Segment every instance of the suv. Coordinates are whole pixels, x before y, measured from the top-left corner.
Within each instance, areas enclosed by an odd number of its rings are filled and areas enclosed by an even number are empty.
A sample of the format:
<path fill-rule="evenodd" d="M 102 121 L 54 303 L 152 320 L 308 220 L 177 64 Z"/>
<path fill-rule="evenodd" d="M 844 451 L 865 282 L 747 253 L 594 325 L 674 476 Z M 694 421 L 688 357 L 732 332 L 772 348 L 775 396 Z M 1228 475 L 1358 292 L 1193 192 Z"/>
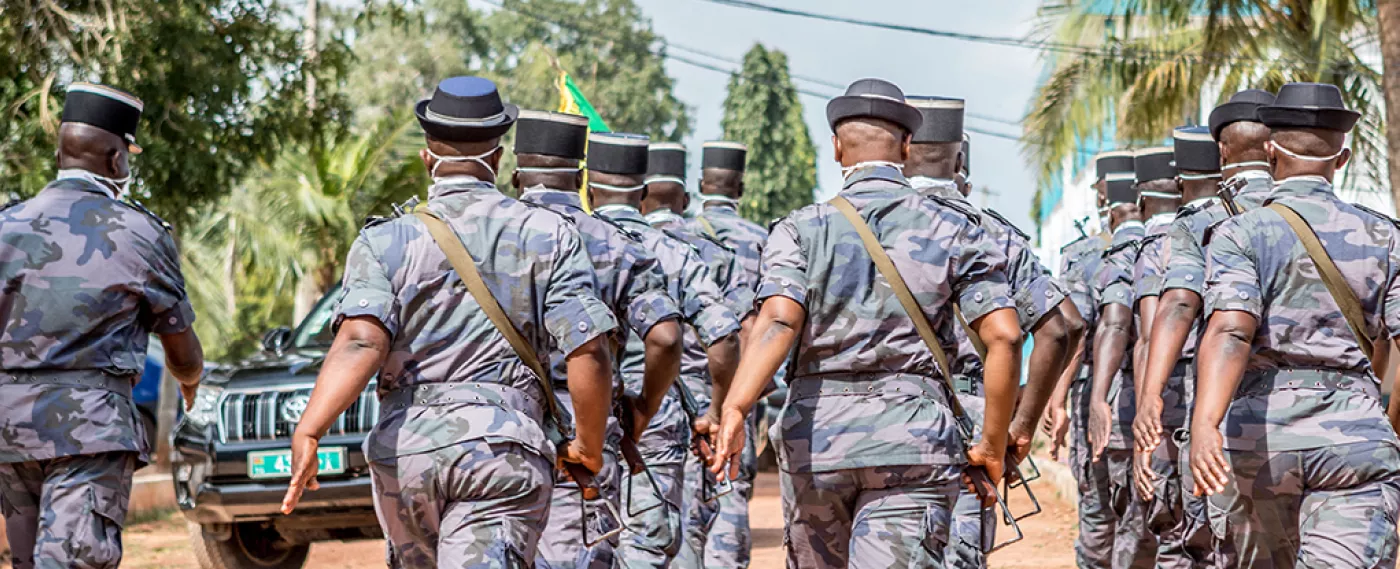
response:
<path fill-rule="evenodd" d="M 234 366 L 220 367 L 209 374 L 198 391 L 194 408 L 174 427 L 172 473 L 178 505 L 190 523 L 191 539 L 200 564 L 203 569 L 302 568 L 312 542 L 383 537 L 373 507 L 370 477 L 361 446 L 369 429 L 378 421 L 379 405 L 373 381 L 320 442 L 320 490 L 306 493 L 295 513 L 286 517 L 278 512 L 290 477 L 290 437 L 307 404 L 319 366 L 333 338 L 330 323 L 338 289 L 326 294 L 296 329 L 278 328 L 263 336 L 263 353 Z"/>

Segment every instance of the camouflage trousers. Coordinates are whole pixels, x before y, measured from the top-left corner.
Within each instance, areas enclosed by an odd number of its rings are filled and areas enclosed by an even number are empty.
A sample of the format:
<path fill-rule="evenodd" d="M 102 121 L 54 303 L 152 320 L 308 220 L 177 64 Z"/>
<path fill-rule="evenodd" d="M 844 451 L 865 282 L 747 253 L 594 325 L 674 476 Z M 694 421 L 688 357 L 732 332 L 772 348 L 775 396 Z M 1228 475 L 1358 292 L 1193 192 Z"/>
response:
<path fill-rule="evenodd" d="M 1115 520 L 1112 565 L 1113 569 L 1152 569 L 1157 552 L 1157 538 L 1147 528 L 1147 504 L 1137 492 L 1134 486 L 1132 469 L 1135 451 L 1131 449 L 1106 449 L 1101 459 L 1107 464 L 1109 479 L 1110 509 Z"/>
<path fill-rule="evenodd" d="M 421 454 L 408 455 L 370 464 L 376 512 L 389 544 L 391 568 L 422 569 L 441 567 L 484 569 L 522 569 L 530 566 L 549 513 L 555 468 L 546 458 L 519 444 L 473 440 Z"/>
<path fill-rule="evenodd" d="M 1169 436 L 1164 438 L 1150 456 L 1150 468 L 1158 477 L 1153 484 L 1153 499 L 1147 502 L 1147 530 L 1157 536 L 1156 565 L 1159 569 L 1188 569 L 1200 567 L 1187 552 L 1186 540 L 1191 531 L 1191 522 L 1186 513 L 1186 499 L 1183 493 L 1179 445 Z M 1172 427 L 1163 427 L 1168 432 L 1172 431 Z"/>
<path fill-rule="evenodd" d="M 1397 521 L 1400 517 L 1400 450 L 1389 440 L 1346 444 L 1307 450 L 1267 452 L 1225 451 L 1233 479 L 1223 493 L 1208 498 L 1209 517 L 1217 535 L 1228 536 L 1234 557 L 1228 566 L 1258 569 L 1396 567 Z"/>
<path fill-rule="evenodd" d="M 954 508 L 948 543 L 945 549 L 945 566 L 951 569 L 981 569 L 987 567 L 985 551 L 993 545 L 997 523 L 997 514 L 994 509 L 982 507 L 980 498 L 962 486 Z M 959 398 L 975 428 L 975 438 L 980 439 L 980 429 L 984 415 L 985 401 L 980 392 L 981 377 L 975 379 L 972 392 L 960 392 Z"/>
<path fill-rule="evenodd" d="M 952 511 L 959 492 L 963 467 L 959 465 L 911 465 L 861 468 L 821 472 L 782 472 L 780 476 L 786 528 L 787 565 L 790 569 L 926 567 L 942 568 Z"/>
<path fill-rule="evenodd" d="M 613 537 L 590 547 L 586 543 L 598 540 L 611 531 L 622 527 L 620 480 L 621 471 L 616 446 L 620 441 L 621 432 L 617 431 L 618 441 L 611 441 L 604 451 L 604 467 L 594 476 L 601 493 L 599 499 L 585 501 L 577 483 L 564 472 L 556 469 L 547 522 L 540 538 L 534 564 L 537 569 L 609 569 L 613 567 L 618 538 Z"/>
<path fill-rule="evenodd" d="M 617 552 L 617 567 L 624 569 L 663 569 L 669 566 L 679 550 L 682 540 L 682 511 L 684 500 L 685 463 L 671 462 L 659 463 L 648 460 L 649 476 L 645 473 L 630 475 L 630 489 L 625 483 L 622 497 L 624 526 Z"/>
<path fill-rule="evenodd" d="M 1191 567 L 1199 569 L 1225 567 L 1219 550 L 1223 543 L 1212 531 L 1207 515 L 1207 507 L 1205 498 L 1194 495 L 1194 479 L 1190 469 L 1188 432 L 1190 427 L 1184 427 L 1177 435 L 1175 443 L 1179 456 L 1177 471 L 1180 479 L 1179 486 L 1182 498 L 1181 503 L 1183 511 L 1184 534 L 1182 538 L 1182 546 L 1184 555 L 1191 560 Z"/>
<path fill-rule="evenodd" d="M 749 505 L 753 492 L 753 482 L 757 467 L 755 435 L 759 407 L 749 417 L 750 421 L 746 425 L 746 439 L 744 451 L 741 456 L 739 477 L 731 482 L 733 489 L 718 498 L 715 504 L 708 507 L 696 506 L 695 517 L 697 522 L 693 527 L 697 530 L 703 526 L 708 515 L 709 530 L 703 538 L 686 539 L 673 565 L 678 569 L 727 569 L 744 568 L 749 565 L 752 544 L 750 534 Z M 695 489 L 698 497 L 699 485 Z"/>
<path fill-rule="evenodd" d="M 710 534 L 719 515 L 719 500 L 706 501 L 706 494 L 717 491 L 713 476 L 708 470 L 704 462 L 692 454 L 687 456 L 684 472 L 683 502 L 681 515 L 682 539 L 678 553 L 671 567 L 692 569 L 700 567 Z"/>
<path fill-rule="evenodd" d="M 0 463 L 0 510 L 4 516 L 14 569 L 60 569 L 78 567 L 97 569 L 117 569 L 123 556 L 121 535 L 129 503 L 133 472 L 137 461 L 136 452 L 111 452 L 91 455 L 77 455 L 37 461 L 14 463 Z"/>
<path fill-rule="evenodd" d="M 1072 471 L 1076 479 L 1079 494 L 1078 513 L 1079 530 L 1075 545 L 1077 565 L 1080 569 L 1111 569 L 1116 519 L 1110 507 L 1110 488 L 1108 467 L 1105 461 L 1093 461 L 1087 435 L 1087 401 L 1089 382 L 1081 378 L 1072 385 L 1070 460 Z"/>

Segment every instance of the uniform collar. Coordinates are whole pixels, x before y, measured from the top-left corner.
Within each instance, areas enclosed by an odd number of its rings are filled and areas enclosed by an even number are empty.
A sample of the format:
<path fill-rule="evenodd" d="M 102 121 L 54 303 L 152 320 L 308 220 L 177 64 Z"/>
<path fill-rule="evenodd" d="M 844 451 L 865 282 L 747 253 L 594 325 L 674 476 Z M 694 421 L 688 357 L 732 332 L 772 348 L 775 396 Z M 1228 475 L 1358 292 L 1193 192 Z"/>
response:
<path fill-rule="evenodd" d="M 737 212 L 737 206 L 738 200 L 727 196 L 707 194 L 701 193 L 699 196 L 705 210 L 725 210 Z"/>
<path fill-rule="evenodd" d="M 1121 223 L 1113 232 L 1113 236 L 1116 238 L 1119 234 L 1131 229 L 1142 230 L 1146 228 L 1142 221 L 1135 220 L 1131 220 Z"/>
<path fill-rule="evenodd" d="M 1176 216 L 1175 211 L 1171 212 L 1166 212 L 1153 215 L 1146 221 L 1145 226 L 1150 227 L 1163 226 L 1172 223 Z"/>
<path fill-rule="evenodd" d="M 60 169 L 57 173 L 55 181 L 72 180 L 79 180 L 87 182 L 92 187 L 83 189 L 107 196 L 108 198 L 115 199 L 117 198 L 115 190 L 109 185 L 100 180 L 96 175 L 88 171 L 80 169 Z"/>
<path fill-rule="evenodd" d="M 498 191 L 494 183 L 481 180 L 473 176 L 464 175 L 438 178 L 428 191 L 428 196 L 430 201 L 441 197 L 478 190 Z"/>
<path fill-rule="evenodd" d="M 582 210 L 582 204 L 579 194 L 573 190 L 563 190 L 551 188 L 541 185 L 537 185 L 525 189 L 519 198 L 520 201 L 545 206 L 562 206 Z"/>
<path fill-rule="evenodd" d="M 684 218 L 668 209 L 659 209 L 644 216 L 646 221 L 652 225 L 655 226 L 667 223 L 684 223 Z"/>
<path fill-rule="evenodd" d="M 883 180 L 893 182 L 902 186 L 909 187 L 910 183 L 898 169 L 884 165 L 869 165 L 854 171 L 845 180 L 843 189 L 848 189 L 858 183 L 873 180 Z"/>
<path fill-rule="evenodd" d="M 1292 177 L 1276 182 L 1270 195 L 1266 201 L 1271 202 L 1281 197 L 1302 197 L 1306 196 L 1325 197 L 1335 197 L 1332 184 L 1323 177 L 1310 175 Z"/>
<path fill-rule="evenodd" d="M 594 214 L 613 220 L 624 220 L 631 221 L 643 224 L 647 224 L 646 220 L 637 208 L 626 204 L 610 204 L 593 208 Z"/>
<path fill-rule="evenodd" d="M 1212 202 L 1219 201 L 1219 196 L 1206 196 L 1192 201 L 1182 205 L 1182 209 L 1200 207 Z"/>
<path fill-rule="evenodd" d="M 929 196 L 933 196 L 966 201 L 966 197 L 961 194 L 954 180 L 921 176 L 908 177 L 908 183 L 922 194 Z"/>

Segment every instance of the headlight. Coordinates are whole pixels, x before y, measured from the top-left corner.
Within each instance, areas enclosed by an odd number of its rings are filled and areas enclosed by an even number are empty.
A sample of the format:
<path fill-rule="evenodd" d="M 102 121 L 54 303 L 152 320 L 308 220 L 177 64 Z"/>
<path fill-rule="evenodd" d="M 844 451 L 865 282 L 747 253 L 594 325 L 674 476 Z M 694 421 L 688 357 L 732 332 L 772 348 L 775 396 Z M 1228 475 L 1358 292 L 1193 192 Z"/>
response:
<path fill-rule="evenodd" d="M 217 421 L 219 402 L 222 397 L 223 387 L 211 385 L 207 386 L 201 385 L 198 389 L 193 408 L 186 415 L 186 420 L 191 424 L 201 428 L 209 425 Z"/>

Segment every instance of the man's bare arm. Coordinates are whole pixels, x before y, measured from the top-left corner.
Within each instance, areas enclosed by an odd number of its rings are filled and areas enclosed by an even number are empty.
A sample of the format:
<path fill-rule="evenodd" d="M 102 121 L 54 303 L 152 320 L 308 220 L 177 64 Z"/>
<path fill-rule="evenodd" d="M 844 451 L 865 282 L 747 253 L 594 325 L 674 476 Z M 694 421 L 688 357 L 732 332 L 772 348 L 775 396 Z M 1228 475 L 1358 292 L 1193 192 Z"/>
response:
<path fill-rule="evenodd" d="M 728 392 L 723 400 L 721 423 L 718 427 L 718 447 L 711 461 L 711 470 L 717 474 L 723 472 L 726 465 L 730 465 L 732 475 L 737 476 L 738 461 L 730 460 L 744 448 L 744 420 L 776 372 L 785 361 L 798 340 L 806 316 L 805 307 L 788 297 L 774 296 L 764 301 L 754 322 L 748 349 L 742 356 Z"/>

